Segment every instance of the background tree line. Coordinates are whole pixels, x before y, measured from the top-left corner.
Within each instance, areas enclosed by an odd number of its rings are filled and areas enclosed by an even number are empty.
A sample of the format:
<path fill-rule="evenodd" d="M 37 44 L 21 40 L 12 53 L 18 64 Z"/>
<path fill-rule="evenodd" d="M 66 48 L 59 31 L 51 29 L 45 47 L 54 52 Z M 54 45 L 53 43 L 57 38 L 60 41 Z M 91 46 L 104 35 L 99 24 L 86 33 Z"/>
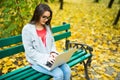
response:
<path fill-rule="evenodd" d="M 60 3 L 59 6 L 60 6 L 59 9 L 62 10 L 63 8 L 63 1 L 65 0 L 1 0 L 0 3 L 0 38 L 8 37 L 10 36 L 17 35 L 21 33 L 21 30 L 25 23 L 30 22 L 27 20 L 30 20 L 33 13 L 33 11 L 37 4 L 41 3 L 39 2 L 44 3 L 46 3 L 58 1 Z M 119 19 L 120 15 L 120 10 L 119 10 L 114 21 L 113 25 L 116 25 Z M 108 8 L 111 8 L 114 1 L 115 0 L 109 0 L 109 3 L 105 5 L 108 5 Z M 102 0 L 92 0 L 95 2 L 99 3 Z M 119 3 L 117 4 L 120 4 L 120 0 L 116 1 Z"/>
<path fill-rule="evenodd" d="M 2 0 L 0 2 L 0 38 L 8 37 L 11 36 L 20 34 L 21 32 L 22 27 L 26 24 L 25 23 L 29 22 L 29 19 L 30 21 L 32 14 L 33 16 L 33 12 L 37 4 L 41 3 L 54 2 L 55 0 Z M 63 9 L 63 0 L 56 0 L 57 1 L 61 2 L 60 3 L 60 9 Z"/>

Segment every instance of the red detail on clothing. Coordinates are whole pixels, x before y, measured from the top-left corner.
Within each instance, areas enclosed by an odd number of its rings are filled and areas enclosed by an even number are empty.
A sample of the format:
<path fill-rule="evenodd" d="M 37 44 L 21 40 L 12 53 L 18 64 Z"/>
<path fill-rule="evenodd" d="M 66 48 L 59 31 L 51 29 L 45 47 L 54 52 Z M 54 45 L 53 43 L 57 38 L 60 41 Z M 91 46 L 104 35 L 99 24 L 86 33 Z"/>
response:
<path fill-rule="evenodd" d="M 33 66 L 31 65 L 33 64 L 29 63 L 30 66 Z"/>
<path fill-rule="evenodd" d="M 37 30 L 36 28 L 36 31 L 38 36 L 41 37 L 43 43 L 46 47 L 46 28 L 45 28 L 41 30 Z"/>

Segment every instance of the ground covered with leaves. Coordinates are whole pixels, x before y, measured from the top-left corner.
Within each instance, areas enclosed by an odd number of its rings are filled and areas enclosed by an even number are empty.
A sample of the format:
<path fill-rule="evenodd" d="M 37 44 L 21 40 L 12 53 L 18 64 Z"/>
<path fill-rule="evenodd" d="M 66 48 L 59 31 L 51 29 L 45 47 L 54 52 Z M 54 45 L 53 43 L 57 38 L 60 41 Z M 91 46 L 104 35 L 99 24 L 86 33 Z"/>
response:
<path fill-rule="evenodd" d="M 52 3 L 48 3 L 52 9 L 53 11 L 53 17 L 52 24 L 53 26 L 62 24 L 62 22 L 70 23 L 71 24 L 71 28 L 72 34 L 71 38 L 68 38 L 72 41 L 75 41 L 80 43 L 87 44 L 93 47 L 93 54 L 91 66 L 88 69 L 89 75 L 91 79 L 92 80 L 120 80 L 120 20 L 117 25 L 112 25 L 119 9 L 118 1 L 117 0 L 113 3 L 112 8 L 107 8 L 107 6 L 109 2 L 109 0 L 100 0 L 100 2 L 98 3 L 94 3 L 93 0 L 65 0 L 64 3 L 63 10 L 59 10 L 59 3 L 57 2 Z M 13 57 L 3 58 L 5 59 L 0 60 L 0 73 L 3 74 L 20 67 L 24 67 L 23 66 L 28 64 L 24 56 L 24 52 L 20 54 L 18 56 L 18 54 Z M 73 80 L 85 80 L 84 71 L 83 65 L 79 64 L 73 67 L 72 68 L 72 72 Z M 62 50 L 64 47 L 65 46 L 60 46 L 64 44 L 64 41 L 60 41 L 62 42 L 56 42 L 56 44 L 58 51 L 62 52 Z"/>

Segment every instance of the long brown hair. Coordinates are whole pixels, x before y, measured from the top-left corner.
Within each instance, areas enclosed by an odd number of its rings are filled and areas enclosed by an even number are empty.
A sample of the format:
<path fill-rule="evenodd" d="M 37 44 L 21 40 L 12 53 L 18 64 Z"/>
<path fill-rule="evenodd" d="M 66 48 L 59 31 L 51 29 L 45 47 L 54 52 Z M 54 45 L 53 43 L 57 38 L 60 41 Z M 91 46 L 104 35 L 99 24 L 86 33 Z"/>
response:
<path fill-rule="evenodd" d="M 52 11 L 48 5 L 46 4 L 44 4 L 40 3 L 40 4 L 36 6 L 32 19 L 30 21 L 31 24 L 35 24 L 35 23 L 39 22 L 40 18 L 43 14 L 45 11 L 49 11 L 50 12 L 50 16 L 51 18 L 45 23 L 51 27 L 51 23 L 52 15 Z"/>

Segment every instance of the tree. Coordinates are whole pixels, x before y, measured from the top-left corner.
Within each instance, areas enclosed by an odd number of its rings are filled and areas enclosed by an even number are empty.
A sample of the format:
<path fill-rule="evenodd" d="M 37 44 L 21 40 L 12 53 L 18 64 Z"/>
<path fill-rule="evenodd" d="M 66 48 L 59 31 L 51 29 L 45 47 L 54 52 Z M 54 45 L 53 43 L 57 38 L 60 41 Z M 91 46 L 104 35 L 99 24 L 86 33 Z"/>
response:
<path fill-rule="evenodd" d="M 94 2 L 98 3 L 100 1 L 98 0 L 94 0 Z"/>
<path fill-rule="evenodd" d="M 110 0 L 109 5 L 108 3 L 108 8 L 111 8 L 114 1 L 115 0 Z"/>
<path fill-rule="evenodd" d="M 48 0 L 43 0 L 46 2 L 48 2 Z"/>
<path fill-rule="evenodd" d="M 60 4 L 60 8 L 62 11 L 63 7 L 63 0 L 59 0 Z"/>
<path fill-rule="evenodd" d="M 0 2 L 1 11 L 0 18 L 0 38 L 3 37 L 7 37 L 15 35 L 21 34 L 21 31 L 24 25 L 28 22 L 29 22 L 30 19 L 33 14 L 34 9 L 36 6 L 36 5 L 40 3 L 40 0 L 31 1 L 29 0 L 5 0 L 7 1 L 3 0 L 1 1 Z"/>
<path fill-rule="evenodd" d="M 113 24 L 114 25 L 116 25 L 120 17 L 120 10 L 119 8 L 118 13 Z"/>

